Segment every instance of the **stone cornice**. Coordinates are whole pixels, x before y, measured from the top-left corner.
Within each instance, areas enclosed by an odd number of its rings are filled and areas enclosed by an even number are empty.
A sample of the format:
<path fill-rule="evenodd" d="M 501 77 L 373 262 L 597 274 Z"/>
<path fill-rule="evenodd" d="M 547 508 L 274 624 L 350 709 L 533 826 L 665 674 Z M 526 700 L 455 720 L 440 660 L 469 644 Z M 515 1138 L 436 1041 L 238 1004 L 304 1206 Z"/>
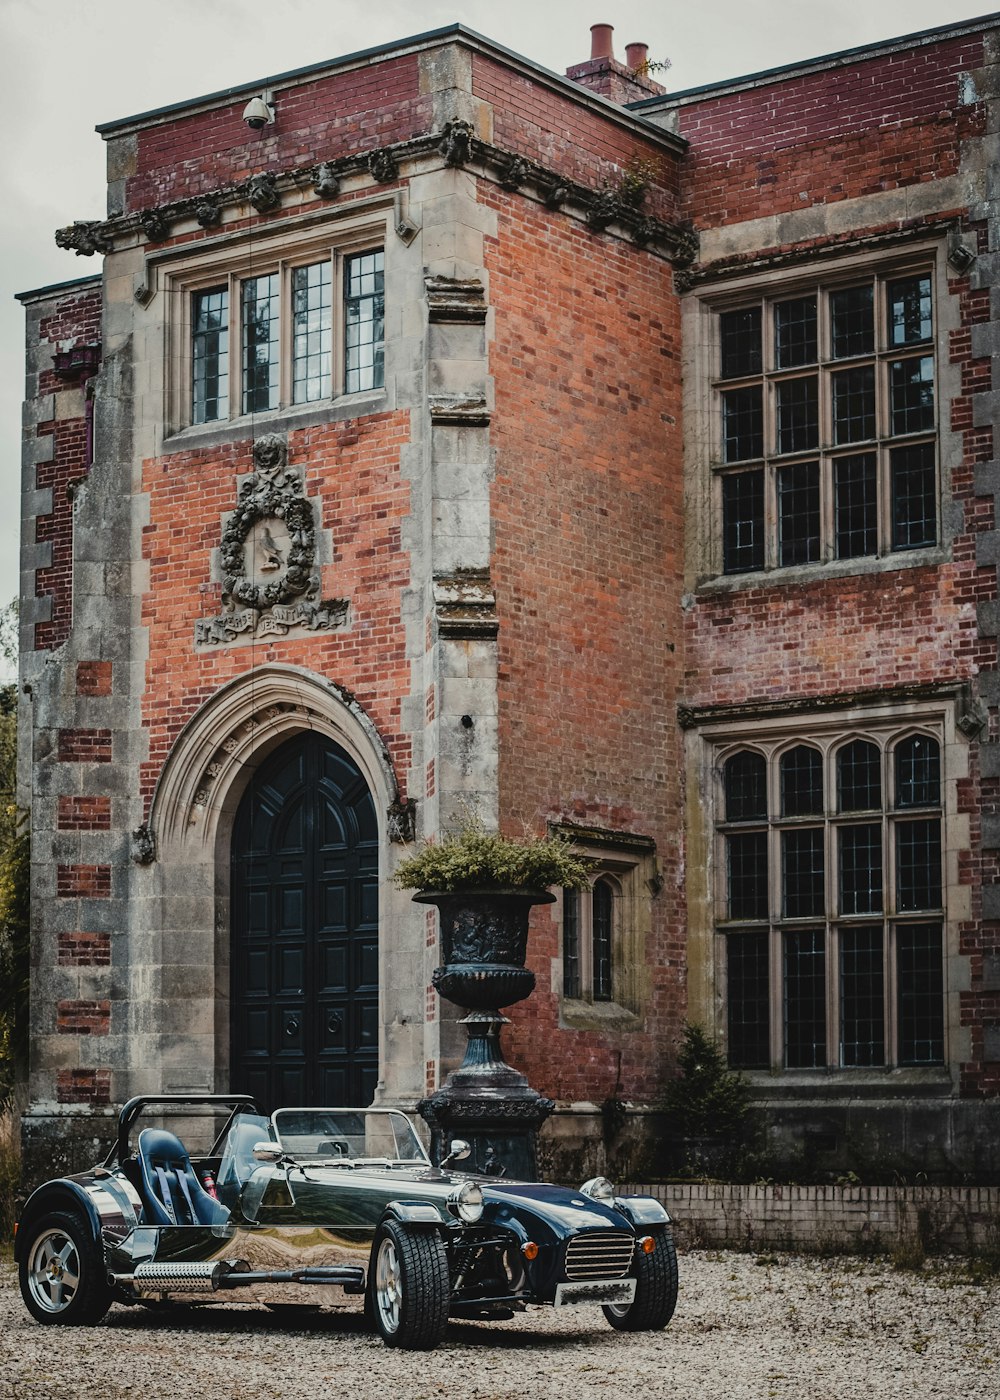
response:
<path fill-rule="evenodd" d="M 153 246 L 170 240 L 178 223 L 193 220 L 204 229 L 219 229 L 224 210 L 249 206 L 260 214 L 279 214 L 283 195 L 311 190 L 317 199 L 336 203 L 346 178 L 362 176 L 382 185 L 405 179 L 405 166 L 437 155 L 447 167 L 463 167 L 586 223 L 592 230 L 628 240 L 684 268 L 697 256 L 698 238 L 691 228 L 649 217 L 637 202 L 608 187 L 595 189 L 561 177 L 557 172 L 510 151 L 477 139 L 467 123 L 455 120 L 442 131 L 349 156 L 255 176 L 193 196 L 102 221 L 81 221 L 56 231 L 56 244 L 83 256 L 112 252 L 118 244 L 138 238 Z M 413 236 L 411 227 L 397 229 L 401 237 Z"/>

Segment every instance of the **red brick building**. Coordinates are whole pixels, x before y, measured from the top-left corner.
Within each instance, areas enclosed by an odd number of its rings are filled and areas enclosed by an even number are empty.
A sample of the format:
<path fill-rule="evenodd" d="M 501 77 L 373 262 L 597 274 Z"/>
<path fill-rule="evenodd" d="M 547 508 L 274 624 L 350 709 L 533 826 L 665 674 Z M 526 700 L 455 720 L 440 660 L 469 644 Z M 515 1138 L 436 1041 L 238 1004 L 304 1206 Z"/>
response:
<path fill-rule="evenodd" d="M 109 218 L 59 231 L 63 246 L 103 257 L 103 275 L 27 293 L 29 371 L 22 565 L 23 786 L 33 814 L 34 968 L 28 1145 L 107 1136 L 111 1106 L 142 1090 L 251 1088 L 268 1101 L 416 1102 L 456 1062 L 456 1029 L 428 987 L 438 956 L 435 921 L 388 882 L 411 840 L 440 834 L 469 801 L 507 832 L 564 830 L 595 858 L 593 889 L 535 912 L 530 958 L 539 986 L 507 1031 L 507 1054 L 557 1106 L 549 1146 L 601 1156 L 601 1103 L 627 1100 L 636 1137 L 673 1069 L 684 1019 L 708 1025 L 766 1105 L 773 1149 L 829 1166 L 864 1160 L 983 1174 L 1000 1134 L 1000 901 L 997 891 L 997 662 L 995 178 L 1000 18 L 992 17 L 675 95 L 652 82 L 641 45 L 615 60 L 608 26 L 595 26 L 593 57 L 561 78 L 459 26 L 107 125 Z M 255 96 L 271 119 L 252 129 L 241 118 Z"/>

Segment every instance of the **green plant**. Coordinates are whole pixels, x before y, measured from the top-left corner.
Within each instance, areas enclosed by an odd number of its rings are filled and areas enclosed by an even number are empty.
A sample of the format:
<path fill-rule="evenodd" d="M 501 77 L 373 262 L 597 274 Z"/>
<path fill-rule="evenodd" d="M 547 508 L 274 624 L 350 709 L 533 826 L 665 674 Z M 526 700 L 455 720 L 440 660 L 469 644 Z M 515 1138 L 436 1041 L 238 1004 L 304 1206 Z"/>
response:
<path fill-rule="evenodd" d="M 547 889 L 554 886 L 577 889 L 585 888 L 588 882 L 588 863 L 575 853 L 570 843 L 559 835 L 517 840 L 486 829 L 479 819 L 470 816 L 459 830 L 438 842 L 430 842 L 398 866 L 392 880 L 399 888 L 435 891 L 450 891 L 483 888 Z"/>
<path fill-rule="evenodd" d="M 696 1024 L 686 1023 L 678 1059 L 679 1076 L 666 1085 L 662 1099 L 668 1128 L 674 1140 L 675 1163 L 683 1173 L 701 1176 L 725 1174 L 733 1179 L 744 1179 L 757 1173 L 759 1165 L 753 1151 L 756 1126 L 752 1114 L 749 1083 L 744 1076 L 729 1069 L 722 1053 L 702 1028 Z"/>

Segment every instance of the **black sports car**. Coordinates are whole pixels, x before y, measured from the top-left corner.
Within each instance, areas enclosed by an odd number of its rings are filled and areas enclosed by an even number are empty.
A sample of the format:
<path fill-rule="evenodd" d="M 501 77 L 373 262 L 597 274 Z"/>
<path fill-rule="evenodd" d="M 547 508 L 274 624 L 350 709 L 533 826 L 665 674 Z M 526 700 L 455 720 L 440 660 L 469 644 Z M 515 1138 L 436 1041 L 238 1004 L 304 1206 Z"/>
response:
<path fill-rule="evenodd" d="M 441 1167 L 432 1166 L 409 1119 L 397 1110 L 290 1107 L 263 1118 L 247 1097 L 202 1095 L 134 1098 L 122 1108 L 116 1145 L 104 1163 L 85 1173 L 48 1182 L 29 1196 L 18 1224 L 15 1245 L 22 1295 L 30 1313 L 39 1323 L 89 1325 L 100 1320 L 112 1304 L 183 1298 L 187 1301 L 257 1300 L 271 1305 L 363 1303 L 386 1344 L 421 1350 L 438 1344 L 451 1316 L 500 1321 L 531 1305 L 599 1304 L 610 1325 L 625 1332 L 663 1328 L 674 1313 L 678 1266 L 667 1213 L 656 1199 L 618 1196 L 603 1177 L 575 1189 L 458 1172 L 450 1164 L 468 1156 L 468 1145 L 456 1140 Z M 183 1131 L 196 1136 L 209 1115 L 214 1142 L 193 1158 L 175 1133 L 163 1126 L 164 1111 L 184 1114 Z"/>

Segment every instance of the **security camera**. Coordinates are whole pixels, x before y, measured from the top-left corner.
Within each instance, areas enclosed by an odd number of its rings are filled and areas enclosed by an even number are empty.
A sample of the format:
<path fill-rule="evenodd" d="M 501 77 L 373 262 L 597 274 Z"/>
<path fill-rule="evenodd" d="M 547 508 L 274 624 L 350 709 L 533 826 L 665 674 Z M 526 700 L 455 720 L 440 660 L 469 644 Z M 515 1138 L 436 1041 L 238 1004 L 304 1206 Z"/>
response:
<path fill-rule="evenodd" d="M 243 110 L 242 119 L 252 130 L 258 131 L 268 124 L 274 121 L 273 111 L 263 98 L 258 96 L 251 99 Z"/>

